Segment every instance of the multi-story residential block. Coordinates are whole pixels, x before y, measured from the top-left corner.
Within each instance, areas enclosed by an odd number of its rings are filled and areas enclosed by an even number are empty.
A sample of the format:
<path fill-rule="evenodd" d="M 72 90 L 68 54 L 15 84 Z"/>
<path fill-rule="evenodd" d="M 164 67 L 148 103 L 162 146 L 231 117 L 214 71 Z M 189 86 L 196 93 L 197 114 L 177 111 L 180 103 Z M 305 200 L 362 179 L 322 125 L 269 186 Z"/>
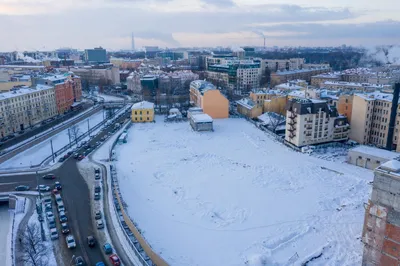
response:
<path fill-rule="evenodd" d="M 23 130 L 33 125 L 55 116 L 58 114 L 57 109 L 55 91 L 53 86 L 38 85 L 31 88 L 26 87 L 12 90 L 14 91 L 2 93 L 0 95 L 0 133 L 1 137 Z"/>
<path fill-rule="evenodd" d="M 362 235 L 362 241 L 364 244 L 362 265 L 399 265 L 400 235 L 400 199 L 398 195 L 400 188 L 400 163 L 397 159 L 385 162 L 374 170 L 374 179 L 372 185 L 372 191 L 370 199 L 365 207 L 365 213 L 363 230 Z"/>
<path fill-rule="evenodd" d="M 145 101 L 141 101 L 143 102 L 135 103 L 131 108 L 131 112 L 132 110 L 131 117 L 131 121 L 135 123 L 150 122 L 154 121 L 154 103 L 149 102 Z"/>
<path fill-rule="evenodd" d="M 115 85 L 120 84 L 120 79 L 119 68 L 110 64 L 104 64 L 101 66 L 79 67 L 69 68 L 73 73 L 80 77 L 83 84 L 83 86 L 96 85 Z"/>
<path fill-rule="evenodd" d="M 389 150 L 393 150 L 400 151 L 400 145 L 398 145 L 400 136 L 400 105 L 396 104 L 397 108 L 392 108 L 394 99 L 393 94 L 374 92 L 375 93 L 363 94 L 355 94 L 353 98 L 351 120 L 351 126 L 350 139 L 351 139 L 361 144 L 372 144 L 378 147 L 385 148 Z M 393 116 L 393 127 L 390 126 L 390 121 Z"/>
<path fill-rule="evenodd" d="M 108 62 L 107 54 L 106 50 L 101 47 L 97 47 L 99 48 L 89 49 L 85 49 L 85 53 L 84 57 L 86 62 L 103 63 Z"/>
<path fill-rule="evenodd" d="M 40 84 L 50 86 L 54 86 L 55 90 L 55 94 L 57 109 L 59 114 L 62 114 L 70 110 L 74 102 L 80 101 L 82 93 L 82 88 L 81 81 L 79 77 L 72 74 L 67 73 L 62 75 L 50 75 L 50 74 L 38 76 L 33 78 L 33 82 L 36 86 L 36 84 Z"/>
<path fill-rule="evenodd" d="M 261 66 L 263 70 L 268 69 L 273 72 L 281 71 L 285 70 L 289 71 L 290 70 L 295 70 L 302 69 L 304 64 L 305 64 L 305 59 L 303 58 L 293 58 L 289 59 L 261 59 Z"/>
<path fill-rule="evenodd" d="M 345 81 L 325 81 L 319 86 L 326 89 L 337 90 L 348 91 L 353 92 L 351 91 L 368 92 L 372 92 L 376 90 L 390 90 L 392 89 L 392 85 L 373 84 L 367 83 L 343 82 Z"/>
<path fill-rule="evenodd" d="M 341 79 L 341 81 L 359 83 L 368 83 L 368 80 L 373 74 L 370 69 L 366 68 L 358 68 L 354 69 L 350 69 L 344 70 L 340 73 Z"/>
<path fill-rule="evenodd" d="M 344 141 L 348 139 L 349 127 L 346 116 L 339 116 L 335 108 L 328 105 L 326 101 L 311 99 L 304 99 L 294 98 L 289 100 L 287 105 L 285 142 L 292 146 L 299 147 L 336 141 Z"/>
<path fill-rule="evenodd" d="M 353 95 L 343 94 L 338 97 L 337 111 L 338 109 L 339 114 L 346 116 L 350 124 L 351 122 L 352 117 L 353 99 Z"/>
<path fill-rule="evenodd" d="M 263 112 L 263 107 L 259 105 L 256 104 L 252 99 L 248 98 L 244 98 L 236 102 L 237 104 L 237 112 L 249 118 L 254 118 L 260 116 Z"/>
<path fill-rule="evenodd" d="M 249 92 L 251 89 L 259 87 L 260 80 L 261 76 L 261 71 L 260 64 L 251 60 L 224 60 L 225 64 L 213 64 L 208 65 L 207 72 L 207 78 L 219 87 L 227 87 L 229 90 L 234 91 L 234 94 L 240 95 L 244 92 Z"/>
<path fill-rule="evenodd" d="M 190 102 L 197 107 L 202 108 L 203 112 L 210 116 L 214 119 L 219 118 L 229 118 L 229 102 L 225 96 L 221 94 L 221 92 L 212 84 L 208 82 L 200 80 L 197 80 L 190 83 Z"/>
<path fill-rule="evenodd" d="M 327 81 L 333 82 L 337 82 L 341 79 L 339 74 L 333 73 L 325 73 L 327 74 L 322 74 L 316 75 L 311 77 L 311 80 L 310 84 L 318 88 L 323 87 L 323 83 Z"/>
<path fill-rule="evenodd" d="M 115 58 L 111 58 L 110 61 L 113 65 L 118 67 L 121 69 L 137 69 L 142 64 L 143 60 L 144 59 L 133 59 Z"/>
<path fill-rule="evenodd" d="M 298 70 L 284 71 L 280 71 L 273 73 L 271 73 L 271 86 L 273 86 L 284 83 L 288 82 L 290 80 L 301 79 L 306 81 L 309 82 L 311 81 L 311 77 L 319 74 L 328 73 L 332 70 L 328 67 L 323 67 L 325 68 L 313 69 L 304 69 Z"/>

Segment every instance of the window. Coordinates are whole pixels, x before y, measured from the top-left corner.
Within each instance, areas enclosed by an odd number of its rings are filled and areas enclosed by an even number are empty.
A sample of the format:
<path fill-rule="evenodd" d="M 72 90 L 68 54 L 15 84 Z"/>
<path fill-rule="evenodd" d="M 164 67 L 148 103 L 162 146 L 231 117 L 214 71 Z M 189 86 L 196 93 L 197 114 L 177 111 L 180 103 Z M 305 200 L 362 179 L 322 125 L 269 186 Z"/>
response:
<path fill-rule="evenodd" d="M 142 111 L 140 111 L 140 115 L 142 115 Z"/>
<path fill-rule="evenodd" d="M 147 111 L 147 114 L 149 114 L 149 111 Z"/>
<path fill-rule="evenodd" d="M 375 162 L 378 164 L 382 163 L 378 160 Z"/>
<path fill-rule="evenodd" d="M 140 120 L 142 120 L 142 117 L 140 117 Z"/>
<path fill-rule="evenodd" d="M 137 117 L 135 117 L 135 121 L 137 121 Z"/>
<path fill-rule="evenodd" d="M 149 120 L 149 117 L 147 117 L 147 120 Z"/>
<path fill-rule="evenodd" d="M 137 111 L 135 111 L 135 115 L 137 115 Z"/>

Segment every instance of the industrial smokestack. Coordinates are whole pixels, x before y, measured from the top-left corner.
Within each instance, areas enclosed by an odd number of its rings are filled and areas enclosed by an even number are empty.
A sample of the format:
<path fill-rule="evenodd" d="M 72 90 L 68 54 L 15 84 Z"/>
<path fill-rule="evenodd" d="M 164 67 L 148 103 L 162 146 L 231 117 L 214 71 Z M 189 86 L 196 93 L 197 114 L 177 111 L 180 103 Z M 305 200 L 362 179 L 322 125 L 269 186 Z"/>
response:
<path fill-rule="evenodd" d="M 388 133 L 386 149 L 388 150 L 392 150 L 393 148 L 393 138 L 397 112 L 399 97 L 400 87 L 400 83 L 395 83 L 394 88 L 392 103 L 391 113 L 390 116 Z"/>
<path fill-rule="evenodd" d="M 264 35 L 264 50 L 266 47 L 266 37 Z"/>

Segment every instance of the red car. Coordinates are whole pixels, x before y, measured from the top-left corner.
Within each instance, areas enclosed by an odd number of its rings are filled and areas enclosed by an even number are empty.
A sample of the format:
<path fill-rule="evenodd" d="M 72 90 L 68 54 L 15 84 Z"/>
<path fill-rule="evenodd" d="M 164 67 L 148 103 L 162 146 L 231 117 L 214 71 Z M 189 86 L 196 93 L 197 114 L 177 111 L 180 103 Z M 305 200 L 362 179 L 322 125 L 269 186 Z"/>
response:
<path fill-rule="evenodd" d="M 56 178 L 54 174 L 46 174 L 48 175 L 44 175 L 43 178 L 44 179 L 55 179 Z"/>
<path fill-rule="evenodd" d="M 121 264 L 119 257 L 115 254 L 113 254 L 109 256 L 110 262 L 111 262 L 113 266 L 120 266 Z"/>
<path fill-rule="evenodd" d="M 77 159 L 80 161 L 85 157 L 83 155 L 79 155 Z"/>

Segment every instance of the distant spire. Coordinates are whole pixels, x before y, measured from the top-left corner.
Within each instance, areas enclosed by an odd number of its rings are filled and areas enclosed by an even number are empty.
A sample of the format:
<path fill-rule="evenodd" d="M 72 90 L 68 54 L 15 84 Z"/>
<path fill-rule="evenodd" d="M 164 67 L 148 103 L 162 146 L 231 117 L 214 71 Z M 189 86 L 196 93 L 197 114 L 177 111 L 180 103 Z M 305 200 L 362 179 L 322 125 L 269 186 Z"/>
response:
<path fill-rule="evenodd" d="M 134 51 L 135 49 L 135 47 L 134 34 L 132 31 L 131 42 L 131 50 Z"/>

